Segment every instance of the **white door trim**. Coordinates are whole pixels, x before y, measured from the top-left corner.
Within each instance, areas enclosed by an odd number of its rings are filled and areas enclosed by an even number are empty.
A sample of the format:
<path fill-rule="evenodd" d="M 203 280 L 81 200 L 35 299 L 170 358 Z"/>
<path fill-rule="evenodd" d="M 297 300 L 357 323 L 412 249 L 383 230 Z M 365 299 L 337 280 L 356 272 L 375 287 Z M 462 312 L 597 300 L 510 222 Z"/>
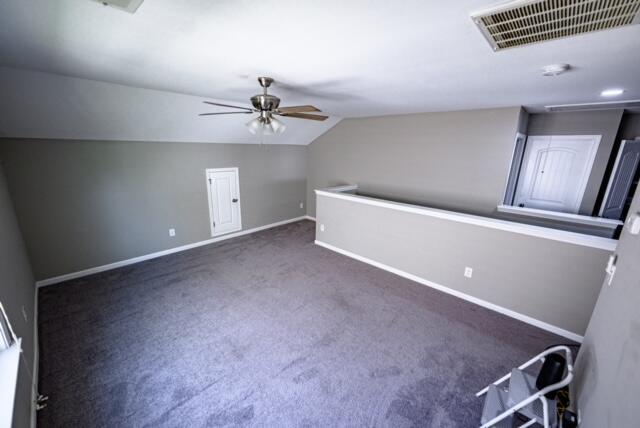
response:
<path fill-rule="evenodd" d="M 506 200 L 509 183 L 511 179 L 512 171 L 515 162 L 519 162 L 522 164 L 524 157 L 526 148 L 527 136 L 525 133 L 517 132 L 514 140 L 512 154 L 507 171 L 507 176 L 504 185 L 501 202 L 498 204 L 501 205 L 507 203 Z M 523 144 L 525 145 L 521 158 L 517 160 L 515 158 L 517 148 L 517 144 L 519 139 L 523 139 L 524 140 Z M 516 182 L 516 186 L 514 189 L 513 200 L 515 197 L 515 193 L 517 189 L 517 182 L 519 178 L 520 172 L 519 170 L 515 178 Z"/>
<path fill-rule="evenodd" d="M 598 215 L 602 217 L 611 188 L 617 171 L 624 148 L 628 140 L 623 140 L 621 143 L 616 156 L 615 162 L 610 174 L 607 186 L 606 191 L 602 200 Z"/>
<path fill-rule="evenodd" d="M 216 237 L 222 235 L 235 232 L 242 230 L 241 198 L 240 193 L 239 167 L 229 167 L 227 168 L 209 168 L 205 170 L 205 176 L 207 188 L 207 192 L 209 211 L 209 223 L 212 237 Z M 211 194 L 211 183 L 209 180 L 209 173 L 230 172 L 235 173 L 236 179 L 236 188 L 238 202 L 237 203 L 238 207 L 239 225 L 237 229 L 224 231 L 220 233 L 216 233 L 213 223 L 213 212 Z"/>

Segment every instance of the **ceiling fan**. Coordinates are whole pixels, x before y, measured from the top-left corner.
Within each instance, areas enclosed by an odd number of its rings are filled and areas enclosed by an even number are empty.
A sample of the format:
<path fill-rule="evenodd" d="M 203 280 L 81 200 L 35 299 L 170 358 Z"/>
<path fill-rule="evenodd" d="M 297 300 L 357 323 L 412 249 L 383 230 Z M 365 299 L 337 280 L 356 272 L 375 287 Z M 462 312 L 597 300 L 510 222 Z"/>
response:
<path fill-rule="evenodd" d="M 322 121 L 326 120 L 328 116 L 307 113 L 312 112 L 321 112 L 318 108 L 310 105 L 283 107 L 279 107 L 280 102 L 280 98 L 267 93 L 268 88 L 275 81 L 269 77 L 259 77 L 258 80 L 263 89 L 263 93 L 251 97 L 252 108 L 231 105 L 205 101 L 203 103 L 211 105 L 239 109 L 240 111 L 223 112 L 203 113 L 198 116 L 224 115 L 231 114 L 247 114 L 260 113 L 257 117 L 248 122 L 246 126 L 252 134 L 265 135 L 281 134 L 286 128 L 284 124 L 274 116 L 290 117 L 295 118 Z"/>

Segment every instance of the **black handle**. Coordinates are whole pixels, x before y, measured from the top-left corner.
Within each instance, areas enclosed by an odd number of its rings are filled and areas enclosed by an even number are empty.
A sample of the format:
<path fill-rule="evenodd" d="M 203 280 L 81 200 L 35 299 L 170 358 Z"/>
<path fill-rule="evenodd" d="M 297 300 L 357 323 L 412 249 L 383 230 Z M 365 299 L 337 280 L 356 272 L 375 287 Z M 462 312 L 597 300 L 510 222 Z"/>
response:
<path fill-rule="evenodd" d="M 232 199 L 233 204 L 234 203 L 237 203 L 239 201 L 237 200 L 239 199 L 236 198 Z"/>

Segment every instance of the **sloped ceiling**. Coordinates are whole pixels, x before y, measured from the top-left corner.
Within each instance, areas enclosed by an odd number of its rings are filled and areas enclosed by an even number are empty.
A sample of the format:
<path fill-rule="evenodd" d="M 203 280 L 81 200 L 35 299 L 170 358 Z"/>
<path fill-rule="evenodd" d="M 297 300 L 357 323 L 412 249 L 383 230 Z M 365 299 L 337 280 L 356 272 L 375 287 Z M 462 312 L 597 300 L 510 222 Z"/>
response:
<path fill-rule="evenodd" d="M 0 134 L 5 137 L 137 141 L 200 142 L 226 143 L 308 144 L 336 124 L 340 119 L 334 116 L 323 122 L 281 118 L 287 127 L 283 135 L 267 136 L 263 140 L 249 133 L 244 124 L 256 115 L 228 115 L 213 117 L 198 117 L 199 113 L 216 110 L 202 103 L 205 98 L 169 92 L 138 88 L 103 82 L 30 71 L 7 68 L 0 68 Z"/>
<path fill-rule="evenodd" d="M 494 53 L 469 18 L 471 12 L 496 4 L 498 0 L 421 1 L 355 0 L 346 1 L 246 0 L 146 0 L 133 15 L 86 0 L 3 0 L 0 15 L 0 65 L 120 84 L 132 88 L 88 90 L 83 83 L 71 84 L 83 98 L 83 109 L 44 99 L 46 106 L 37 110 L 44 96 L 57 95 L 57 88 L 42 92 L 30 89 L 32 76 L 2 84 L 14 88 L 24 84 L 23 97 L 11 97 L 11 105 L 0 98 L 0 108 L 47 115 L 49 122 L 67 123 L 60 110 L 78 110 L 94 118 L 85 124 L 87 133 L 120 139 L 125 130 L 138 138 L 151 139 L 163 133 L 190 140 L 250 142 L 242 125 L 246 116 L 210 118 L 210 122 L 197 121 L 190 116 L 202 110 L 202 97 L 244 104 L 258 90 L 255 79 L 259 74 L 275 77 L 278 83 L 272 90 L 288 105 L 313 103 L 334 117 L 330 123 L 291 122 L 282 138 L 291 143 L 305 144 L 337 122 L 339 118 L 521 105 L 535 108 L 548 104 L 578 103 L 599 101 L 602 88 L 625 87 L 624 99 L 640 99 L 640 26 L 636 25 Z M 557 61 L 572 64 L 572 72 L 553 78 L 541 76 L 540 67 Z M 104 100 L 89 97 L 94 90 L 97 95 L 114 92 L 106 107 L 94 105 Z M 51 124 L 39 130 L 44 133 L 62 132 Z M 58 81 L 52 77 L 43 77 L 39 88 Z M 139 92 L 138 87 L 174 93 Z M 127 108 L 115 98 L 117 93 L 131 106 Z M 5 123 L 1 131 L 11 134 L 15 131 Z M 25 122 L 18 125 L 23 131 L 33 125 Z M 65 102 L 72 104 L 77 100 L 69 95 Z M 190 94 L 196 98 L 179 97 L 174 94 Z"/>

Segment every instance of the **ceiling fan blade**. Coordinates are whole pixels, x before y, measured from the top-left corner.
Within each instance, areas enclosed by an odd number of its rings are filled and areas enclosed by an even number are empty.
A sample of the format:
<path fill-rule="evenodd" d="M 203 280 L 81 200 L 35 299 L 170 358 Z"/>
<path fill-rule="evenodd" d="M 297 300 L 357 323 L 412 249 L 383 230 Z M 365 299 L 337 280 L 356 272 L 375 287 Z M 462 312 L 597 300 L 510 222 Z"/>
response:
<path fill-rule="evenodd" d="M 238 112 L 222 112 L 204 113 L 198 115 L 200 116 L 221 115 L 236 114 L 249 114 L 254 113 L 251 111 L 242 111 Z"/>
<path fill-rule="evenodd" d="M 276 113 L 281 116 L 286 117 L 298 118 L 303 119 L 307 119 L 319 121 L 323 121 L 329 118 L 328 117 L 328 116 L 319 115 L 315 115 L 302 113 Z"/>
<path fill-rule="evenodd" d="M 207 101 L 203 101 L 203 103 L 211 105 L 224 107 L 240 109 L 245 110 L 249 110 L 247 111 L 253 112 L 254 110 L 250 108 L 238 106 L 229 105 L 225 104 L 211 102 Z"/>
<path fill-rule="evenodd" d="M 318 112 L 322 111 L 313 106 L 309 105 L 302 105 L 304 106 L 299 106 L 281 107 L 277 108 L 278 112 L 287 113 L 309 112 Z"/>

